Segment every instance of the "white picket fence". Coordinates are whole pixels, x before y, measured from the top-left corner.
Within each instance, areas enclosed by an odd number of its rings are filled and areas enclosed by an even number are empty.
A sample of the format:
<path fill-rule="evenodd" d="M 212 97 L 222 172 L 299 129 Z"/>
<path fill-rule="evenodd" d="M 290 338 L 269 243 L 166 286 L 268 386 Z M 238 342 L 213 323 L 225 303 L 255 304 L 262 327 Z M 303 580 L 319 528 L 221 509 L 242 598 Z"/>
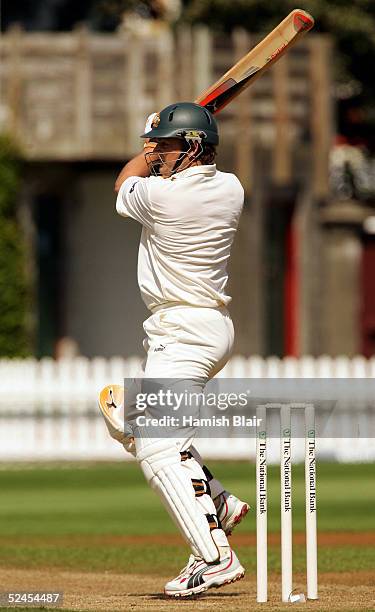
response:
<path fill-rule="evenodd" d="M 97 394 L 104 385 L 112 383 L 121 383 L 123 379 L 136 376 L 140 363 L 140 358 L 123 359 L 116 357 L 111 359 L 97 358 L 91 360 L 81 357 L 70 360 L 55 361 L 51 359 L 0 360 L 0 461 L 27 460 L 95 460 L 130 459 L 120 445 L 109 437 L 97 406 Z M 241 378 L 375 378 L 375 358 L 367 360 L 361 356 L 350 359 L 345 357 L 333 358 L 324 356 L 315 359 L 310 357 L 277 359 L 272 357 L 267 359 L 256 357 L 249 358 L 233 357 L 221 373 L 220 377 Z M 375 413 L 366 410 L 366 427 L 369 431 L 368 438 L 358 438 L 322 439 L 318 441 L 318 455 L 341 461 L 375 460 Z M 255 455 L 255 444 L 253 439 L 199 439 L 196 444 L 205 457 L 253 459 Z M 295 460 L 301 460 L 303 456 L 303 440 L 296 440 L 293 449 Z M 277 440 L 271 440 L 269 454 L 271 461 L 277 461 L 279 451 Z M 345 413 L 342 420 L 349 419 L 350 415 Z"/>

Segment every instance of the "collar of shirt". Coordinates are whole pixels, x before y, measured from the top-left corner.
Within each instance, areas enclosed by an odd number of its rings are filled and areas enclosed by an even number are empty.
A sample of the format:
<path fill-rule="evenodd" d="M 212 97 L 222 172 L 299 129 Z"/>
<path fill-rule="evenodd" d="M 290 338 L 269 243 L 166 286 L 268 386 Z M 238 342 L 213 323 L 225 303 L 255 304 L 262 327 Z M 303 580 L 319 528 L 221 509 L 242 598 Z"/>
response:
<path fill-rule="evenodd" d="M 212 164 L 210 165 L 199 165 L 190 167 L 182 171 L 177 173 L 171 177 L 171 180 L 174 180 L 178 178 L 184 178 L 192 175 L 199 174 L 203 174 L 207 176 L 214 176 L 216 173 L 216 164 Z"/>

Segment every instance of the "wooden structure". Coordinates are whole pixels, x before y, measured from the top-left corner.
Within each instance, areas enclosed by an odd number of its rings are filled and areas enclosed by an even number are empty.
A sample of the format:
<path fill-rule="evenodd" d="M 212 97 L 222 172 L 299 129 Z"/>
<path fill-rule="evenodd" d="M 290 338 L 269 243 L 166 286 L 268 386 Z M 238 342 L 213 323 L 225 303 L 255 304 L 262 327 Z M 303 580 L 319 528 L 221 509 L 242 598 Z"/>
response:
<path fill-rule="evenodd" d="M 231 37 L 214 36 L 204 27 L 182 28 L 174 34 L 168 29 L 160 29 L 151 37 L 120 32 L 113 34 L 90 33 L 82 28 L 70 33 L 25 33 L 16 26 L 4 34 L 0 41 L 1 62 L 0 85 L 3 95 L 0 115 L 3 125 L 19 138 L 29 160 L 124 160 L 139 151 L 140 138 L 146 115 L 176 100 L 191 100 L 225 71 L 260 39 L 238 29 Z M 295 173 L 304 174 L 306 163 L 311 170 L 314 194 L 324 198 L 328 191 L 328 155 L 331 131 L 329 90 L 330 40 L 325 36 L 310 35 L 293 49 L 251 88 L 225 109 L 219 118 L 222 140 L 225 144 L 221 162 L 225 167 L 236 171 L 249 192 L 258 169 L 256 163 L 259 148 L 272 152 L 271 161 L 267 166 L 273 183 L 280 185 L 290 182 Z"/>

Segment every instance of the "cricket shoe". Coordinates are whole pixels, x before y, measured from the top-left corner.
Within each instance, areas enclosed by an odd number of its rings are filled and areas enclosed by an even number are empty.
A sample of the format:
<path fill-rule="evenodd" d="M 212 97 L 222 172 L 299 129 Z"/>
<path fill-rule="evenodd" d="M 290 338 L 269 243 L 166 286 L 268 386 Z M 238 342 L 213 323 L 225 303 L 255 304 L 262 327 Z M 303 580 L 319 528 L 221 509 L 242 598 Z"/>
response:
<path fill-rule="evenodd" d="M 250 508 L 250 506 L 233 495 L 225 491 L 219 496 L 219 499 L 215 498 L 215 504 L 217 511 L 217 516 L 220 521 L 222 528 L 227 536 L 232 534 L 233 529 L 239 524 L 246 515 Z"/>
<path fill-rule="evenodd" d="M 230 548 L 228 554 L 215 563 L 208 564 L 202 559 L 193 555 L 190 556 L 187 566 L 183 569 L 177 577 L 166 584 L 164 589 L 165 595 L 176 598 L 193 596 L 202 593 L 212 587 L 217 588 L 229 583 L 239 580 L 244 577 L 245 571 L 234 552 Z"/>

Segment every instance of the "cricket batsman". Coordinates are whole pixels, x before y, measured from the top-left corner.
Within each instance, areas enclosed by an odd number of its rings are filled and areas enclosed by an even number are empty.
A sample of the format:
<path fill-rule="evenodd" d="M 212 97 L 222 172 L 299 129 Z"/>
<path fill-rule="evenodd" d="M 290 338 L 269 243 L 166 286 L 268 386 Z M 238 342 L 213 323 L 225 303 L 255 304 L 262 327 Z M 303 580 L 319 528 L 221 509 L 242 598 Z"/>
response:
<path fill-rule="evenodd" d="M 177 386 L 188 381 L 192 389 L 202 391 L 206 383 L 220 371 L 228 361 L 233 346 L 234 328 L 227 307 L 231 299 L 226 292 L 228 263 L 244 200 L 243 188 L 235 175 L 216 170 L 215 157 L 219 138 L 216 120 L 207 109 L 194 103 L 175 103 L 150 116 L 146 124 L 144 150 L 124 166 L 116 181 L 115 189 L 117 193 L 116 210 L 121 216 L 133 218 L 142 225 L 138 262 L 138 280 L 142 298 L 152 315 L 144 322 L 146 356 L 140 376 L 123 399 L 111 391 L 111 397 L 101 398 L 100 404 L 110 434 L 135 456 L 147 481 L 160 497 L 166 508 L 191 548 L 190 558 L 179 574 L 165 585 L 165 595 L 173 597 L 186 597 L 241 579 L 245 572 L 226 538 L 246 514 L 249 506 L 228 492 L 206 467 L 193 443 L 196 428 L 179 426 L 168 430 L 168 435 L 155 435 L 155 429 L 137 425 L 136 397 L 139 381 L 174 380 Z M 163 417 L 166 407 L 155 405 L 145 412 L 155 417 Z M 190 408 L 194 415 L 199 414 L 199 408 Z"/>

